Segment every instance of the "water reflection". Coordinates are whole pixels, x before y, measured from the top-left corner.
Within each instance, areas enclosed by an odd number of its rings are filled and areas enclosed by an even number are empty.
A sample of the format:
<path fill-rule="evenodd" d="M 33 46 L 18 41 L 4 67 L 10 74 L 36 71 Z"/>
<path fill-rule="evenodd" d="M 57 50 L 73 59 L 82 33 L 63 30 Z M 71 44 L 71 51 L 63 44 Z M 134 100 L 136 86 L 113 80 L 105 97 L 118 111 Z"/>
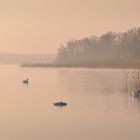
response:
<path fill-rule="evenodd" d="M 24 87 L 28 87 L 27 88 L 29 87 L 29 83 L 24 84 L 26 83 L 22 83 L 23 88 Z"/>
<path fill-rule="evenodd" d="M 138 93 L 138 97 L 139 96 L 140 86 L 140 70 L 127 70 L 129 71 L 124 71 L 123 77 L 124 81 L 124 87 L 125 93 L 131 94 L 134 95 L 131 93 Z"/>

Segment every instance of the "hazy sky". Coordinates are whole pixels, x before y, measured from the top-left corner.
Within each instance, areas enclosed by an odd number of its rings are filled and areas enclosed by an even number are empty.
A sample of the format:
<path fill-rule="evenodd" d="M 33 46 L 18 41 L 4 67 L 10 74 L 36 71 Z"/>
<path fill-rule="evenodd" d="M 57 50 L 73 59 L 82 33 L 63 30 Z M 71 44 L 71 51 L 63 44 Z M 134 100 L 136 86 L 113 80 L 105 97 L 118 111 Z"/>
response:
<path fill-rule="evenodd" d="M 133 27 L 139 27 L 140 23 L 140 0 L 0 0 L 0 53 L 53 53 L 57 52 L 57 48 L 59 47 L 61 43 L 65 44 L 65 42 L 72 38 L 79 39 L 83 37 L 87 37 L 93 35 L 100 35 L 108 31 L 112 31 L 121 32 Z"/>

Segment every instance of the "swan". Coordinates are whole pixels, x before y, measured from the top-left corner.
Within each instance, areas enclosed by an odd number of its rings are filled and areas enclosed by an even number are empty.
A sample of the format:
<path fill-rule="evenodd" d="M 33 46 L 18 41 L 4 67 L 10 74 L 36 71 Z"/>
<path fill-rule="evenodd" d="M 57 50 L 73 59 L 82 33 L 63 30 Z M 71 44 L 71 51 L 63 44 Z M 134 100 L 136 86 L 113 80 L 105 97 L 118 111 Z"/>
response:
<path fill-rule="evenodd" d="M 29 79 L 27 77 L 27 79 L 22 81 L 24 85 L 25 84 L 28 84 L 29 83 Z"/>
<path fill-rule="evenodd" d="M 140 90 L 135 90 L 137 91 L 132 91 L 131 95 L 134 97 L 139 97 L 140 95 Z"/>

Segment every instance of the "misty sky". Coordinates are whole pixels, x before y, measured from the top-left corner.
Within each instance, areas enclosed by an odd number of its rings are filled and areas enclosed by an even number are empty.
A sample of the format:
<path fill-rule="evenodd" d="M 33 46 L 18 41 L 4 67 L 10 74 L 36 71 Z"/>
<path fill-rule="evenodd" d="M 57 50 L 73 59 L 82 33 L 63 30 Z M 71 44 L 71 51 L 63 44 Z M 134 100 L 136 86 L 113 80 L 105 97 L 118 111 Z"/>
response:
<path fill-rule="evenodd" d="M 140 15 L 139 17 L 140 9 L 140 0 L 0 0 L 0 53 L 53 53 L 57 52 L 57 49 L 62 43 L 65 44 L 65 42 L 72 38 L 79 39 L 83 37 L 94 35 L 100 35 L 108 31 L 122 32 L 134 27 L 139 27 L 140 23 Z"/>

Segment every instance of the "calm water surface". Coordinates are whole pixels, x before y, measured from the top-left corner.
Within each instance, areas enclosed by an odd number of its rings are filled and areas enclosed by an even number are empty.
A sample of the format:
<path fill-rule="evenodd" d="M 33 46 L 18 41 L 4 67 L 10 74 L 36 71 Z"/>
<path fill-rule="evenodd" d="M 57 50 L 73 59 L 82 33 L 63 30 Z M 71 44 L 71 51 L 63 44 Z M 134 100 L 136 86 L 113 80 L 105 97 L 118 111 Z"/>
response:
<path fill-rule="evenodd" d="M 130 93 L 126 93 L 123 78 L 123 70 L 89 69 L 68 69 L 34 68 L 21 68 L 17 66 L 0 66 L 0 140 L 140 140 L 140 103 L 138 99 L 133 99 L 130 95 Z M 53 106 L 53 103 L 60 100 L 67 101 L 68 106 L 61 108 Z M 22 80 L 27 78 L 28 76 L 30 82 L 28 86 L 22 84 Z"/>

